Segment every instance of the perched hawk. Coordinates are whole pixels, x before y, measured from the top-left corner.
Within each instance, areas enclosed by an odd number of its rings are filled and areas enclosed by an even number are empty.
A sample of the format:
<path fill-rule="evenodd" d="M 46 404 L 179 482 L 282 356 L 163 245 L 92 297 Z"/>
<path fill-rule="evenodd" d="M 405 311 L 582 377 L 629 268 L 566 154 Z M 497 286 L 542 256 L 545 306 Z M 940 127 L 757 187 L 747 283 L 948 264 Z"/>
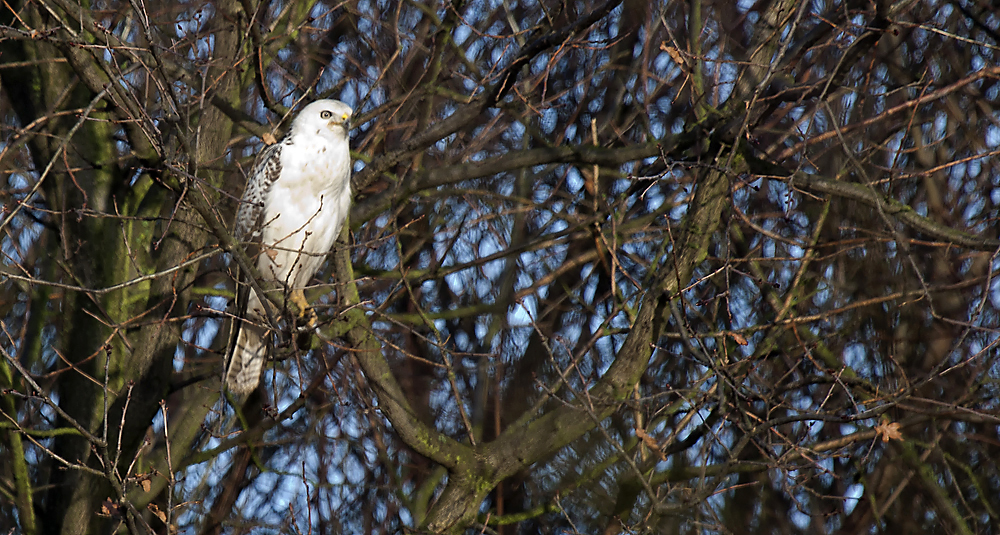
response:
<path fill-rule="evenodd" d="M 296 116 L 287 135 L 279 142 L 264 149 L 258 156 L 237 212 L 234 235 L 246 248 L 247 253 L 262 277 L 282 283 L 290 291 L 289 297 L 303 311 L 308 309 L 302 290 L 308 284 L 334 243 L 348 214 L 351 198 L 350 183 L 351 165 L 348 134 L 352 108 L 337 100 L 319 100 L 308 105 Z M 236 397 L 243 398 L 256 388 L 269 348 L 268 320 L 259 296 L 247 284 L 245 273 L 238 273 L 234 323 L 226 369 L 226 388 Z"/>

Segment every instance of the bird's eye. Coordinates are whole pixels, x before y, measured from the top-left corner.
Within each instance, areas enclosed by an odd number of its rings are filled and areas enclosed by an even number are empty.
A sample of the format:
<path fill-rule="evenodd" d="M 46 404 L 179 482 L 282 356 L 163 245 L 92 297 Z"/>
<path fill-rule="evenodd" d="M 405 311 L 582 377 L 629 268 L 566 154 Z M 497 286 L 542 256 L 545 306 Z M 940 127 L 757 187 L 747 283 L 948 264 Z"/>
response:
<path fill-rule="evenodd" d="M 323 110 L 320 114 L 321 119 L 329 119 L 332 115 L 333 114 L 329 111 Z"/>

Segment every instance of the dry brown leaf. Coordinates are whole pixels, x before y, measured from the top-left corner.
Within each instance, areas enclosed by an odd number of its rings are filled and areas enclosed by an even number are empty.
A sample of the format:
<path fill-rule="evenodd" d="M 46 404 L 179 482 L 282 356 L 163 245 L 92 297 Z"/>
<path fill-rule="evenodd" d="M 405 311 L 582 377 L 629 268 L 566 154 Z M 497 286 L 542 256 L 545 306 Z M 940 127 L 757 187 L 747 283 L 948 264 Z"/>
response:
<path fill-rule="evenodd" d="M 636 437 L 640 439 L 646 446 L 653 448 L 657 448 L 658 446 L 657 442 L 641 428 L 635 428 Z"/>
<path fill-rule="evenodd" d="M 660 457 L 660 459 L 666 461 L 667 459 L 665 454 L 661 450 L 657 441 L 642 429 L 640 428 L 635 428 L 636 437 L 640 439 L 643 443 Z"/>
<path fill-rule="evenodd" d="M 877 435 L 881 437 L 883 442 L 887 442 L 892 439 L 899 440 L 903 439 L 900 429 L 900 424 L 897 422 L 880 421 L 875 428 Z"/>
<path fill-rule="evenodd" d="M 120 510 L 117 504 L 115 504 L 111 499 L 106 499 L 102 501 L 101 508 L 100 512 L 96 513 L 100 516 L 104 516 L 107 517 L 120 515 Z"/>
<path fill-rule="evenodd" d="M 155 516 L 161 520 L 161 522 L 166 523 L 167 518 L 165 512 L 159 509 L 154 503 L 151 503 L 146 506 Z"/>
<path fill-rule="evenodd" d="M 749 344 L 748 343 L 745 338 L 741 334 L 734 332 L 729 332 L 730 337 L 732 337 L 735 342 L 741 346 L 745 346 Z"/>
<path fill-rule="evenodd" d="M 134 475 L 134 479 L 145 492 L 150 492 L 151 488 L 151 477 L 152 477 L 150 473 L 137 473 Z"/>
<path fill-rule="evenodd" d="M 263 134 L 261 138 L 264 143 L 269 146 L 275 144 L 277 141 L 275 137 L 272 133 L 268 132 Z"/>
<path fill-rule="evenodd" d="M 671 57 L 672 61 L 683 68 L 687 66 L 686 62 L 685 62 L 683 57 L 680 53 L 678 49 L 674 47 L 668 46 L 662 42 L 659 49 L 665 52 Z"/>

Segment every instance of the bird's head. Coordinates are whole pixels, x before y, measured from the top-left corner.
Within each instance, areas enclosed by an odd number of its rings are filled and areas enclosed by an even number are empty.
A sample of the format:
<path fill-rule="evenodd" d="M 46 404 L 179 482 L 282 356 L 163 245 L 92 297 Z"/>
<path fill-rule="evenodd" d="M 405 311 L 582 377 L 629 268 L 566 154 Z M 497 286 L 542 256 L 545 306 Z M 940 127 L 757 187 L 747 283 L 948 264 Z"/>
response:
<path fill-rule="evenodd" d="M 334 135 L 346 137 L 350 127 L 350 121 L 352 114 L 352 110 L 347 104 L 336 100 L 325 99 L 313 102 L 302 109 L 293 121 L 292 128 L 298 131 L 324 136 Z"/>

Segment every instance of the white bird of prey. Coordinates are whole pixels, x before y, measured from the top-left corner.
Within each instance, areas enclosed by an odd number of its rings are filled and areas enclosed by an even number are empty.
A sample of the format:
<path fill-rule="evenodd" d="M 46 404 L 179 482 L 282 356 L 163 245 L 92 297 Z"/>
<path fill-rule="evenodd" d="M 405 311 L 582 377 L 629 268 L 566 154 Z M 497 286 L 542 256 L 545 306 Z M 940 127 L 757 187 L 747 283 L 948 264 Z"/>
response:
<path fill-rule="evenodd" d="M 266 148 L 258 155 L 237 212 L 234 237 L 246 247 L 247 256 L 263 278 L 282 283 L 287 289 L 286 295 L 303 311 L 310 310 L 302 291 L 322 264 L 337 237 L 348 214 L 351 200 L 350 180 L 351 168 L 348 133 L 352 111 L 348 105 L 336 100 L 318 100 L 304 107 L 294 119 L 288 132 L 281 141 Z M 243 399 L 256 388 L 270 348 L 268 321 L 259 295 L 249 287 L 246 274 L 238 271 L 235 311 L 226 368 L 225 387 L 237 398 Z"/>

